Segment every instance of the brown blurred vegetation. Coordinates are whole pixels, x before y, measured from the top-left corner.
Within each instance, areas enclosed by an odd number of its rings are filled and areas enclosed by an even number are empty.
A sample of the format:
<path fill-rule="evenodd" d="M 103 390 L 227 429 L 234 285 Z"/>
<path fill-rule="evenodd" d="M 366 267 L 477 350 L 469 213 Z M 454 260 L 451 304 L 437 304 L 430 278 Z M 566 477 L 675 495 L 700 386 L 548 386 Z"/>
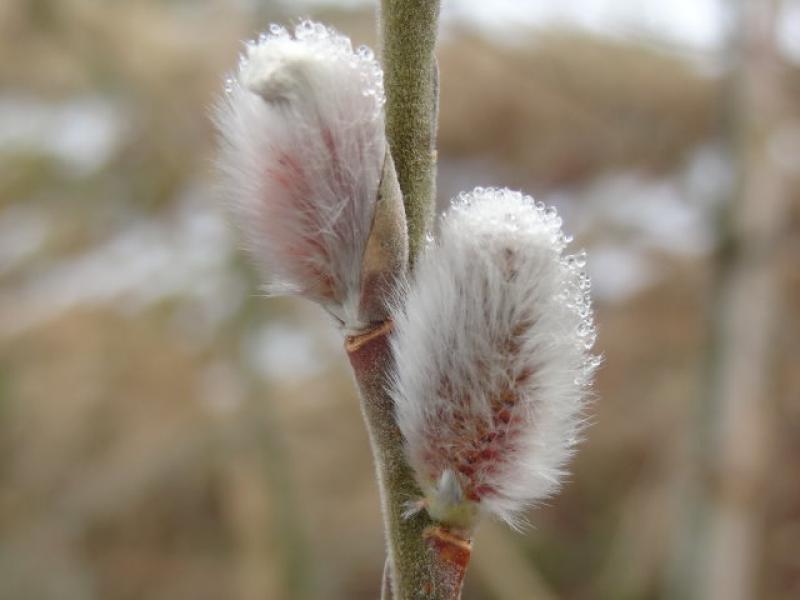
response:
<path fill-rule="evenodd" d="M 714 82 L 698 76 L 690 66 L 660 53 L 616 42 L 567 32 L 531 32 L 530 41 L 519 47 L 500 47 L 475 34 L 460 34 L 457 43 L 445 45 L 438 55 L 442 65 L 442 98 L 447 110 L 441 110 L 441 151 L 456 158 L 481 153 L 502 165 L 518 165 L 532 181 L 543 187 L 567 184 L 619 168 L 644 168 L 656 171 L 670 170 L 695 145 L 709 136 L 715 127 L 713 104 Z"/>
<path fill-rule="evenodd" d="M 213 181 L 213 133 L 207 115 L 244 38 L 253 36 L 272 19 L 290 21 L 295 14 L 220 1 L 7 0 L 0 5 L 0 107 L 9 120 L 34 119 L 74 102 L 111 107 L 115 141 L 96 166 L 81 169 L 45 145 L 0 145 L 0 237 L 0 335 L 0 598 L 9 600 L 158 599 L 374 599 L 383 565 L 382 531 L 369 452 L 354 390 L 332 328 L 314 308 L 289 300 L 265 300 L 227 231 Z M 578 244 L 616 246 L 642 253 L 655 276 L 633 294 L 598 299 L 599 349 L 605 356 L 591 428 L 564 493 L 530 516 L 533 528 L 522 536 L 488 523 L 478 534 L 465 599 L 642 599 L 670 597 L 671 579 L 678 576 L 698 413 L 703 413 L 719 244 L 699 253 L 644 245 L 631 226 L 597 218 L 580 228 Z M 533 31 L 513 44 L 495 42 L 467 28 L 455 27 L 441 42 L 441 199 L 477 183 L 517 186 L 545 197 L 574 197 L 565 213 L 567 227 L 600 209 L 592 201 L 599 182 L 632 173 L 643 181 L 669 181 L 685 171 L 700 147 L 725 145 L 726 76 L 670 50 L 565 31 Z M 800 597 L 800 374 L 800 284 L 797 234 L 800 211 L 795 201 L 779 254 L 781 312 L 771 356 L 772 393 L 762 400 L 770 423 L 768 483 L 759 502 L 758 597 L 779 600 Z M 334 23 L 358 42 L 374 43 L 373 15 L 326 10 L 312 15 Z M 800 97 L 798 70 L 786 68 L 791 105 Z"/>

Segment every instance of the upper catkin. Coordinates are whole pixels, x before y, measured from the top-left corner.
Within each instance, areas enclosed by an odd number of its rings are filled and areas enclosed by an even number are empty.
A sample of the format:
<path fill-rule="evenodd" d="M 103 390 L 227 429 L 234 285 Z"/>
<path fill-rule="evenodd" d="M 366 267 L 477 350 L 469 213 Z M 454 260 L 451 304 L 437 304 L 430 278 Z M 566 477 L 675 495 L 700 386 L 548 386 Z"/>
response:
<path fill-rule="evenodd" d="M 589 278 L 583 273 L 584 255 L 563 255 L 567 242 L 554 209 L 546 209 L 531 198 L 505 189 L 478 189 L 460 196 L 441 220 L 440 235 L 419 258 L 415 271 L 394 311 L 395 331 L 393 342 L 396 370 L 392 391 L 398 423 L 405 439 L 407 455 L 425 497 L 421 503 L 435 519 L 453 526 L 472 527 L 478 512 L 488 512 L 518 526 L 523 509 L 551 495 L 558 487 L 581 430 L 592 374 L 600 359 L 589 354 L 595 338 L 589 294 Z"/>
<path fill-rule="evenodd" d="M 355 330 L 365 326 L 359 313 L 362 261 L 372 223 L 386 151 L 384 128 L 382 71 L 369 48 L 353 49 L 349 39 L 320 24 L 304 21 L 296 27 L 293 34 L 274 24 L 268 33 L 247 44 L 236 74 L 226 82 L 226 94 L 216 107 L 215 118 L 221 144 L 219 163 L 234 216 L 243 229 L 250 252 L 268 278 L 268 293 L 303 295 L 323 305 L 347 327 Z"/>

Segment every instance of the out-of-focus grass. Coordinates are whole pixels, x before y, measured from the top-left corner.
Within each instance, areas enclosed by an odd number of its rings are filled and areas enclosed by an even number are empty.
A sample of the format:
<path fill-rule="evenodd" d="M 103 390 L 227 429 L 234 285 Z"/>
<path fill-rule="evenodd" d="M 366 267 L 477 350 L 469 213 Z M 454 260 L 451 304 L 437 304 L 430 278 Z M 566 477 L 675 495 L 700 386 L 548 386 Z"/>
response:
<path fill-rule="evenodd" d="M 56 126 L 43 143 L 0 145 L 0 244 L 0 365 L 0 599 L 194 599 L 374 598 L 382 567 L 383 541 L 368 447 L 350 377 L 328 324 L 312 307 L 258 297 L 257 281 L 231 243 L 213 232 L 223 218 L 212 190 L 213 134 L 207 115 L 243 38 L 255 34 L 278 9 L 249 12 L 228 2 L 94 2 L 87 0 L 10 0 L 0 5 L 0 108 L 29 119 L 58 113 L 66 105 L 97 101 L 112 113 L 112 143 L 87 170 L 51 147 L 67 134 Z M 499 582 L 478 566 L 470 572 L 465 598 L 521 598 L 533 580 L 563 598 L 656 598 L 670 534 L 679 518 L 687 423 L 699 392 L 711 273 L 708 256 L 660 253 L 653 258 L 660 280 L 640 294 L 599 304 L 600 349 L 605 355 L 593 425 L 565 493 L 531 516 L 536 528 L 524 536 L 489 529 L 475 551 L 530 567 Z M 604 174 L 629 170 L 666 177 L 683 167 L 697 147 L 715 136 L 720 84 L 682 60 L 647 48 L 565 32 L 535 32 L 510 44 L 494 44 L 473 33 L 449 32 L 440 47 L 442 189 L 459 188 L 468 170 L 540 193 L 577 188 Z M 797 355 L 797 278 L 786 297 L 795 309 L 779 343 L 781 431 L 776 433 L 782 484 L 769 491 L 764 597 L 790 598 L 800 579 L 792 547 L 800 495 L 790 476 L 798 462 L 795 397 L 800 386 L 790 357 Z M 372 41 L 372 15 L 326 14 L 359 43 Z M 98 250 L 140 228 L 147 234 L 109 267 Z M 99 273 L 123 279 L 110 293 L 93 295 Z M 192 242 L 188 258 L 167 244 L 172 230 Z M 87 148 L 98 125 L 91 118 L 77 145 Z M 623 233 L 590 230 L 582 231 L 582 241 Z M 100 260 L 104 269 L 63 269 Z M 55 275 L 67 272 L 84 279 L 65 281 Z"/>
<path fill-rule="evenodd" d="M 526 175 L 525 184 L 535 182 L 539 189 L 581 181 L 605 171 L 623 168 L 662 171 L 672 169 L 691 148 L 714 132 L 714 107 L 715 81 L 701 76 L 688 65 L 652 49 L 565 32 L 531 31 L 527 39 L 513 39 L 511 47 L 496 45 L 477 35 L 464 34 L 441 48 L 441 152 L 456 157 L 477 155 Z"/>

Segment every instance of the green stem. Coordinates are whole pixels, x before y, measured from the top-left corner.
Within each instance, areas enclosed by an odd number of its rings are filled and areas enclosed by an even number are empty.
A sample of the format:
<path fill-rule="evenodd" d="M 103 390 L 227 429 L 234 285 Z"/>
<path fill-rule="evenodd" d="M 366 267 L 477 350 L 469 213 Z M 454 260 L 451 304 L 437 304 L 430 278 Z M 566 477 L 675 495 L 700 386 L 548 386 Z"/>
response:
<path fill-rule="evenodd" d="M 393 404 L 389 391 L 394 363 L 390 344 L 391 320 L 376 321 L 383 302 L 369 312 L 374 328 L 360 335 L 347 338 L 346 349 L 361 393 L 362 409 L 371 442 L 381 497 L 389 553 L 382 594 L 387 595 L 386 582 L 390 580 L 392 600 L 458 600 L 471 551 L 470 541 L 440 527 L 423 510 L 410 517 L 403 516 L 408 503 L 419 499 L 421 495 L 405 455 L 403 437 L 395 421 Z M 434 55 L 440 0 L 381 0 L 381 26 L 386 106 L 386 132 L 397 177 L 395 184 L 392 169 L 385 170 L 381 195 L 391 200 L 401 192 L 408 232 L 408 253 L 410 267 L 423 245 L 431 223 L 435 201 L 436 156 L 435 143 L 438 102 L 438 79 Z M 387 223 L 396 223 L 398 219 L 386 219 Z M 387 237 L 379 232 L 380 241 Z"/>
<path fill-rule="evenodd" d="M 392 325 L 390 320 L 368 332 L 347 338 L 346 349 L 361 393 L 362 408 L 372 447 L 381 497 L 388 546 L 393 600 L 458 600 L 470 553 L 470 542 L 445 532 L 422 511 L 409 518 L 403 515 L 407 502 L 417 500 L 421 495 L 405 457 L 402 435 L 395 421 L 392 400 L 388 392 L 389 379 L 393 364 L 389 339 Z"/>
<path fill-rule="evenodd" d="M 423 245 L 432 220 L 435 196 L 436 160 L 435 140 L 436 132 L 437 88 L 436 64 L 433 52 L 435 44 L 440 0 L 381 0 L 381 19 L 382 49 L 386 98 L 386 131 L 403 196 L 408 227 L 411 265 Z"/>

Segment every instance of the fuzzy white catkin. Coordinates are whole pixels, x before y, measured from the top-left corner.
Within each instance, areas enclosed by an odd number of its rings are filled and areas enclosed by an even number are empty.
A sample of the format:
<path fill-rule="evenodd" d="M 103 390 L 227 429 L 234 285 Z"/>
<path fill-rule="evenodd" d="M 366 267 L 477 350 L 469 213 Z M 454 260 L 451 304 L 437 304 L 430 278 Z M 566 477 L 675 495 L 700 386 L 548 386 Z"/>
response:
<path fill-rule="evenodd" d="M 384 103 L 382 72 L 371 51 L 363 47 L 354 51 L 349 39 L 320 24 L 304 21 L 292 33 L 274 24 L 268 33 L 247 44 L 236 74 L 226 82 L 226 94 L 216 107 L 215 118 L 221 141 L 219 164 L 224 177 L 224 192 L 230 200 L 234 216 L 244 230 L 249 251 L 268 278 L 267 293 L 303 295 L 322 304 L 348 327 L 359 329 L 358 308 L 362 257 L 370 231 L 386 148 L 382 108 Z"/>
<path fill-rule="evenodd" d="M 595 338 L 584 254 L 564 256 L 566 240 L 557 214 L 527 196 L 505 189 L 477 188 L 470 193 L 461 194 L 441 220 L 440 235 L 419 258 L 403 298 L 394 308 L 395 332 L 392 340 L 397 369 L 392 391 L 398 423 L 406 442 L 407 455 L 425 497 L 422 503 L 434 519 L 459 521 L 464 504 L 476 509 L 466 514 L 489 512 L 516 526 L 520 524 L 523 510 L 554 493 L 563 479 L 565 465 L 573 452 L 584 421 L 583 414 L 593 373 L 600 359 L 589 353 Z"/>

